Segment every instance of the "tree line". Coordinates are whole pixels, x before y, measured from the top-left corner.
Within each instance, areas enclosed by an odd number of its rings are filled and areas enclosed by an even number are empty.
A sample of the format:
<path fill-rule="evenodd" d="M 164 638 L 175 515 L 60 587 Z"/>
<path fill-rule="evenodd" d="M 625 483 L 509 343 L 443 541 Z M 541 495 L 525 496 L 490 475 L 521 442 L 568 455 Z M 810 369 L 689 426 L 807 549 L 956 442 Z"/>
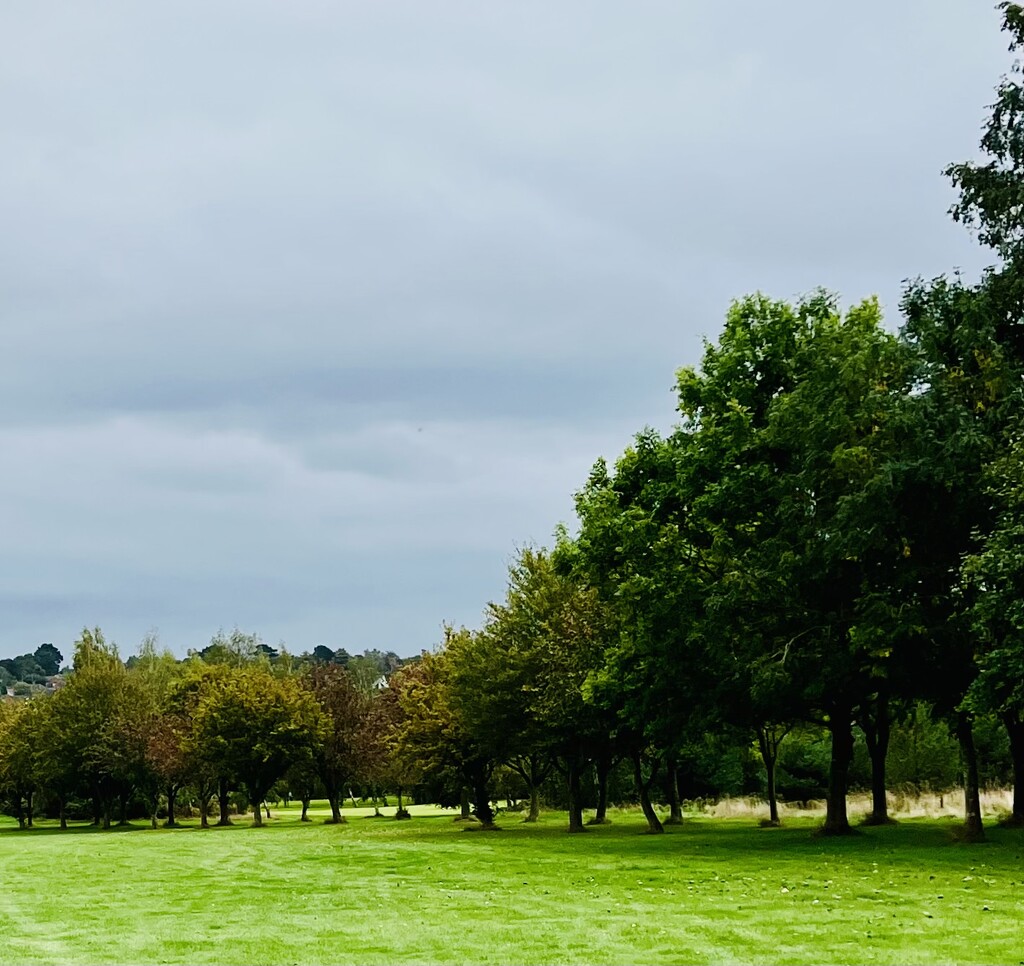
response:
<path fill-rule="evenodd" d="M 531 786 L 549 765 L 565 774 L 571 831 L 582 830 L 581 775 L 593 767 L 602 787 L 612 761 L 628 760 L 651 831 L 662 829 L 649 795 L 659 773 L 667 773 L 672 820 L 679 818 L 674 772 L 688 744 L 709 733 L 747 732 L 762 756 L 771 822 L 778 822 L 775 771 L 782 741 L 799 722 L 826 728 L 831 745 L 824 831 L 839 834 L 851 829 L 846 802 L 856 729 L 863 735 L 871 764 L 872 822 L 888 822 L 886 760 L 895 719 L 923 706 L 951 727 L 964 762 L 965 836 L 983 836 L 975 726 L 980 715 L 996 716 L 1005 729 L 1013 770 L 1013 823 L 1024 824 L 1024 210 L 1024 91 L 1018 62 L 1000 85 L 981 139 L 984 161 L 949 165 L 946 173 L 960 193 L 951 215 L 974 230 L 996 261 L 975 284 L 955 275 L 906 283 L 898 332 L 885 328 L 877 299 L 841 311 L 834 296 L 819 291 L 793 304 L 753 294 L 732 304 L 718 340 L 706 343 L 701 363 L 678 371 L 678 425 L 666 436 L 645 428 L 612 466 L 600 459 L 576 498 L 578 531 L 558 530 L 551 552 L 526 548 L 513 561 L 506 600 L 490 606 L 482 629 L 451 631 L 442 649 L 420 665 L 426 697 L 404 734 L 431 767 L 457 767 L 474 792 L 478 817 L 491 821 L 486 785 L 496 763 L 511 762 Z M 1014 53 L 1024 45 L 1024 13 L 1018 4 L 1003 3 L 1003 25 Z M 457 727 L 436 727 L 447 714 Z"/>
<path fill-rule="evenodd" d="M 385 671 L 399 664 L 396 654 L 368 651 L 360 657 L 325 649 L 296 659 L 263 645 L 256 636 L 236 632 L 216 635 L 210 646 L 180 661 L 147 638 L 137 654 L 124 662 L 99 629 L 85 629 L 75 646 L 73 666 L 63 670 L 61 687 L 27 700 L 0 703 L 0 805 L 27 828 L 41 809 L 53 814 L 66 829 L 69 815 L 80 818 L 84 812 L 101 827 L 128 822 L 129 810 L 143 808 L 156 826 L 158 809 L 166 810 L 167 824 L 174 827 L 176 802 L 183 794 L 198 807 L 201 825 L 231 824 L 232 794 L 241 793 L 251 808 L 255 825 L 262 824 L 261 807 L 274 787 L 303 801 L 303 818 L 313 796 L 327 797 L 335 823 L 342 820 L 341 801 L 351 787 L 395 788 L 390 742 L 394 719 L 393 691 L 375 686 Z"/>

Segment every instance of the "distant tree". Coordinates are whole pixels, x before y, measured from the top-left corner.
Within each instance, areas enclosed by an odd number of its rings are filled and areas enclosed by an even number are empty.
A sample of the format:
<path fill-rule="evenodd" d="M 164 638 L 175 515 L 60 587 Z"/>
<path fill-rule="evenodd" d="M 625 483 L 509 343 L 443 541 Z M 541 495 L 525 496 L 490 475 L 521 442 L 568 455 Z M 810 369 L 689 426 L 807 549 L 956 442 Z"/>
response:
<path fill-rule="evenodd" d="M 37 648 L 33 656 L 37 664 L 42 670 L 45 675 L 50 676 L 57 675 L 63 662 L 63 656 L 59 650 L 51 643 L 44 643 Z"/>
<path fill-rule="evenodd" d="M 41 705 L 33 701 L 0 704 L 0 796 L 5 804 L 5 810 L 16 818 L 21 828 L 31 828 L 33 824 L 35 794 L 39 790 L 43 776 L 39 761 L 40 726 L 43 715 Z"/>
<path fill-rule="evenodd" d="M 449 652 L 461 649 L 472 636 L 469 630 L 446 627 L 444 647 L 434 653 L 425 653 L 420 662 L 399 674 L 394 746 L 398 765 L 405 773 L 438 778 L 455 787 L 467 786 L 471 789 L 475 817 L 486 828 L 494 827 L 494 814 L 490 803 L 489 784 L 495 761 L 490 747 L 468 731 L 458 708 L 452 686 L 452 660 Z"/>
<path fill-rule="evenodd" d="M 239 667 L 253 662 L 257 657 L 263 644 L 258 635 L 243 632 L 236 628 L 228 635 L 221 629 L 211 639 L 210 644 L 198 652 L 198 656 L 207 663 L 218 663 Z"/>
<path fill-rule="evenodd" d="M 214 763 L 220 764 L 220 771 L 236 775 L 246 788 L 256 827 L 262 825 L 261 805 L 269 789 L 288 769 L 304 759 L 312 759 L 323 739 L 323 717 L 315 700 L 291 678 L 279 678 L 259 666 L 235 668 L 232 673 L 214 682 L 197 707 L 195 717 L 197 736 Z"/>
<path fill-rule="evenodd" d="M 59 787 L 67 788 L 70 779 L 94 801 L 96 821 L 109 829 L 115 800 L 121 801 L 121 820 L 125 821 L 125 808 L 132 791 L 147 779 L 146 748 L 148 725 L 153 709 L 151 697 L 120 660 L 115 646 L 107 643 L 99 629 L 85 629 L 75 646 L 74 671 L 66 685 L 50 699 L 51 711 L 46 746 L 47 770 Z"/>
<path fill-rule="evenodd" d="M 323 719 L 323 739 L 317 746 L 312 761 L 312 767 L 324 788 L 331 808 L 333 824 L 342 822 L 341 805 L 346 785 L 359 770 L 365 753 L 364 725 L 370 698 L 358 689 L 346 670 L 335 663 L 315 664 L 302 679 L 303 686 L 318 703 Z"/>

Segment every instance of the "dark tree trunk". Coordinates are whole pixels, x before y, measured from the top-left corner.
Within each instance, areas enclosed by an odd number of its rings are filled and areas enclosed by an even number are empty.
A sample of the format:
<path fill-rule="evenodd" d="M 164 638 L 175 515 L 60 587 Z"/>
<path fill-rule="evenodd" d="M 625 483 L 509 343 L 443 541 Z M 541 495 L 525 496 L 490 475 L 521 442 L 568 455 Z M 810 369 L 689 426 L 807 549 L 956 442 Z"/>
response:
<path fill-rule="evenodd" d="M 634 775 L 643 813 L 648 823 L 648 833 L 659 834 L 664 833 L 664 828 L 653 807 L 650 796 L 650 788 L 658 772 L 658 763 L 653 764 L 649 778 L 643 779 L 642 756 L 638 751 L 633 754 Z"/>
<path fill-rule="evenodd" d="M 886 791 L 886 762 L 891 730 L 888 693 L 880 690 L 876 699 L 873 720 L 864 720 L 862 726 L 871 763 L 872 797 L 872 811 L 864 822 L 869 825 L 882 825 L 890 823 Z"/>
<path fill-rule="evenodd" d="M 346 822 L 341 811 L 339 796 L 336 790 L 332 790 L 328 795 L 328 799 L 331 810 L 331 818 L 327 820 L 326 824 L 340 824 Z"/>
<path fill-rule="evenodd" d="M 301 811 L 300 822 L 309 822 L 310 820 L 307 815 L 308 809 L 311 799 L 307 794 L 303 793 L 301 797 L 301 804 L 302 808 Z"/>
<path fill-rule="evenodd" d="M 175 805 L 177 785 L 173 784 L 169 784 L 166 789 L 167 801 L 167 819 L 165 823 L 165 827 L 175 827 L 177 824 L 175 818 Z"/>
<path fill-rule="evenodd" d="M 529 791 L 529 812 L 523 822 L 530 823 L 538 822 L 540 809 L 539 786 L 551 771 L 551 760 L 547 758 L 547 764 L 541 767 L 541 757 L 535 754 L 531 755 L 513 760 L 511 766 L 523 779 Z"/>
<path fill-rule="evenodd" d="M 474 799 L 474 812 L 477 819 L 483 827 L 487 829 L 494 828 L 494 814 L 490 804 L 487 776 L 477 776 L 474 781 L 473 793 Z"/>
<path fill-rule="evenodd" d="M 220 778 L 218 784 L 218 795 L 219 815 L 218 826 L 229 826 L 232 824 L 229 813 L 229 797 L 228 782 L 226 778 Z"/>
<path fill-rule="evenodd" d="M 569 811 L 568 818 L 568 832 L 573 833 L 579 833 L 585 831 L 585 827 L 582 816 L 583 808 L 583 800 L 581 779 L 585 762 L 582 758 L 575 756 L 567 760 L 567 786 Z"/>
<path fill-rule="evenodd" d="M 34 793 L 32 789 L 29 789 L 26 794 L 26 810 L 27 828 L 33 828 L 33 811 Z"/>
<path fill-rule="evenodd" d="M 472 817 L 472 806 L 471 802 L 470 791 L 468 787 L 462 786 L 460 793 L 460 815 L 454 821 L 461 822 L 470 821 Z"/>
<path fill-rule="evenodd" d="M 765 724 L 757 728 L 757 737 L 759 749 L 765 769 L 766 779 L 766 791 L 769 807 L 769 824 L 776 827 L 781 824 L 778 804 L 776 784 L 777 762 L 781 742 L 789 731 L 789 726 L 781 725 Z"/>
<path fill-rule="evenodd" d="M 111 827 L 111 815 L 112 803 L 109 798 L 103 801 L 102 829 L 109 830 Z"/>
<path fill-rule="evenodd" d="M 266 813 L 266 817 L 268 820 L 272 817 L 270 812 L 269 805 L 264 798 L 263 805 Z"/>
<path fill-rule="evenodd" d="M 15 798 L 15 812 L 19 827 L 22 830 L 26 829 L 26 818 L 23 806 L 23 799 L 19 792 Z"/>
<path fill-rule="evenodd" d="M 601 825 L 610 823 L 607 817 L 608 793 L 608 779 L 612 764 L 611 753 L 605 750 L 595 758 L 595 766 L 597 790 L 597 803 L 594 817 L 588 820 L 587 825 Z"/>
<path fill-rule="evenodd" d="M 835 835 L 848 834 L 851 830 L 848 817 L 847 802 L 848 771 L 853 752 L 853 734 L 849 710 L 839 709 L 831 715 L 829 723 L 831 738 L 831 756 L 828 786 L 827 811 L 823 831 L 826 835 Z"/>
<path fill-rule="evenodd" d="M 411 813 L 404 807 L 403 800 L 403 787 L 400 783 L 397 787 L 397 806 L 395 816 L 396 819 L 402 820 L 411 819 Z"/>
<path fill-rule="evenodd" d="M 985 837 L 982 822 L 980 802 L 980 787 L 977 756 L 973 738 L 973 726 L 969 715 L 962 712 L 958 714 L 956 730 L 963 760 L 964 772 L 965 814 L 964 820 L 963 839 L 973 842 L 983 841 Z"/>
<path fill-rule="evenodd" d="M 128 817 L 128 804 L 130 796 L 130 792 L 122 792 L 119 796 L 119 826 L 125 826 L 129 824 Z"/>
<path fill-rule="evenodd" d="M 91 824 L 98 827 L 102 825 L 103 817 L 103 808 L 101 800 L 98 793 L 93 795 L 93 819 Z"/>
<path fill-rule="evenodd" d="M 252 808 L 253 816 L 253 827 L 263 827 L 262 804 L 262 796 L 254 793 L 250 797 L 250 804 Z"/>
<path fill-rule="evenodd" d="M 58 798 L 58 806 L 60 826 L 61 830 L 67 830 L 66 806 L 65 797 L 61 794 Z"/>
<path fill-rule="evenodd" d="M 664 824 L 669 825 L 679 825 L 683 824 L 683 818 L 678 783 L 678 771 L 676 758 L 674 754 L 670 754 L 666 759 L 667 787 L 670 811 L 669 817 Z"/>
<path fill-rule="evenodd" d="M 209 818 L 208 820 L 209 805 L 211 796 L 206 794 L 201 791 L 199 795 L 200 826 L 203 830 L 209 828 Z"/>
<path fill-rule="evenodd" d="M 1003 721 L 1008 733 L 1011 756 L 1013 764 L 1013 796 L 1011 816 L 1007 823 L 1016 827 L 1024 826 L 1024 722 L 1019 715 L 1013 712 L 1009 712 L 1003 715 Z"/>

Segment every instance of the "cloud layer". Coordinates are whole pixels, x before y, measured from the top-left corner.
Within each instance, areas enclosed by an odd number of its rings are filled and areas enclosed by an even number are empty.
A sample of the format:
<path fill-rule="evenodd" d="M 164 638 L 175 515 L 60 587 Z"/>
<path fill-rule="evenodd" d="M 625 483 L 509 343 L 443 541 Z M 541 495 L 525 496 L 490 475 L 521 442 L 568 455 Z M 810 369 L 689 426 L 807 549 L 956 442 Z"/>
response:
<path fill-rule="evenodd" d="M 953 197 L 939 173 L 947 162 L 972 156 L 991 91 L 1008 59 L 989 3 L 817 4 L 582 3 L 545 4 L 246 2 L 154 4 L 25 2 L 0 10 L 0 294 L 0 517 L 7 543 L 0 567 L 0 651 L 14 655 L 50 639 L 67 653 L 82 624 L 100 624 L 129 651 L 152 626 L 179 654 L 235 623 L 300 651 L 318 644 L 415 652 L 437 640 L 442 619 L 476 623 L 486 601 L 502 594 L 505 564 L 516 543 L 547 540 L 597 455 L 615 456 L 643 424 L 671 425 L 674 368 L 698 361 L 701 336 L 715 337 L 729 299 L 757 288 L 787 298 L 824 284 L 851 300 L 879 292 L 894 324 L 901 279 L 984 264 L 985 256 L 944 214 Z"/>

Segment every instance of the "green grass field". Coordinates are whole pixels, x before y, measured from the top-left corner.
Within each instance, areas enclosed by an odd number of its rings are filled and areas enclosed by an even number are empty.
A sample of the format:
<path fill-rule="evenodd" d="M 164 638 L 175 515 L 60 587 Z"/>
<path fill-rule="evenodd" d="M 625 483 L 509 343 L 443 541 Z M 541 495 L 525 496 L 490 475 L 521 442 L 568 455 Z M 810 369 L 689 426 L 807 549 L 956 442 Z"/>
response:
<path fill-rule="evenodd" d="M 0 833 L 3 885 L 0 895 L 0 962 L 35 963 L 584 963 L 1019 963 L 1024 960 L 1024 833 L 992 827 L 989 842 L 972 846 L 954 843 L 950 821 L 914 819 L 840 840 L 816 838 L 810 821 L 793 820 L 783 829 L 758 829 L 750 820 L 694 819 L 662 836 L 643 836 L 640 816 L 615 813 L 613 824 L 576 837 L 564 833 L 564 814 L 547 814 L 538 826 L 523 826 L 520 815 L 501 816 L 499 833 L 467 832 L 446 813 L 420 806 L 413 821 L 397 822 L 350 811 L 347 826 L 301 825 L 295 807 L 275 810 L 269 828 L 250 829 L 244 819 L 231 829 L 127 830 L 18 831 L 6 823 Z"/>

